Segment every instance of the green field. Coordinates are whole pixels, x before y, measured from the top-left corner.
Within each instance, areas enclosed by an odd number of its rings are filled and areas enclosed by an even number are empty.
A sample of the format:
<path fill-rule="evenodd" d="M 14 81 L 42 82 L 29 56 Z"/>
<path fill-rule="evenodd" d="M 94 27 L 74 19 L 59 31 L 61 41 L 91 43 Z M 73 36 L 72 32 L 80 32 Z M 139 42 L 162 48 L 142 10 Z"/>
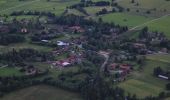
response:
<path fill-rule="evenodd" d="M 82 100 L 80 96 L 81 95 L 75 94 L 77 93 L 69 92 L 64 90 L 49 86 L 44 85 L 40 85 L 38 86 L 34 86 L 22 89 L 11 93 L 7 95 L 0 99 L 1 100 Z"/>
<path fill-rule="evenodd" d="M 170 12 L 170 2 L 169 2 L 165 0 L 135 0 L 135 3 L 131 3 L 131 0 L 121 0 L 117 2 L 119 3 L 118 4 L 125 8 L 130 8 L 130 13 L 134 13 L 140 15 L 144 15 L 150 16 L 150 15 L 154 16 L 161 16 L 167 14 L 169 14 Z M 146 10 L 147 11 L 149 10 L 152 12 L 150 13 L 152 14 L 148 15 L 146 14 Z M 136 12 L 136 10 L 139 10 L 139 13 Z M 166 9 L 166 12 L 164 12 L 164 9 Z M 136 4 L 138 3 L 139 5 L 137 6 Z M 156 10 L 152 10 L 154 9 L 156 8 Z"/>
<path fill-rule="evenodd" d="M 150 20 L 152 20 L 152 18 L 141 16 L 135 15 L 131 15 L 127 13 L 112 13 L 114 14 L 109 14 L 101 16 L 100 17 L 104 20 L 102 21 L 109 22 L 114 22 L 115 24 L 124 25 L 131 27 L 135 27 L 136 26 L 144 23 Z"/>
<path fill-rule="evenodd" d="M 124 82 L 120 83 L 119 86 L 125 89 L 126 93 L 130 93 L 135 94 L 140 97 L 151 96 L 149 95 L 155 96 L 159 94 L 160 92 L 165 91 L 165 86 L 168 82 L 168 81 L 157 78 L 153 76 L 153 69 L 156 67 L 160 66 L 161 68 L 168 69 L 170 68 L 170 63 L 165 61 L 169 59 L 170 59 L 170 55 L 150 55 L 152 56 L 147 56 L 147 60 L 145 66 L 143 66 L 143 70 L 141 71 L 136 71 L 132 72 L 129 78 L 129 79 Z"/>
<path fill-rule="evenodd" d="M 169 2 L 165 0 L 135 0 L 135 3 L 133 4 L 132 5 L 131 0 L 117 0 L 119 5 L 120 5 L 126 9 L 126 8 L 130 8 L 130 12 L 118 13 L 109 14 L 101 16 L 102 17 L 104 21 L 109 22 L 115 22 L 117 24 L 122 25 L 126 25 L 130 28 L 135 28 L 133 27 L 139 26 L 135 29 L 140 29 L 145 26 L 148 26 L 151 31 L 155 31 L 164 32 L 167 37 L 170 38 L 170 30 L 168 26 L 170 25 L 170 17 L 164 17 L 157 20 L 153 21 L 152 20 L 168 14 L 170 14 L 170 2 Z M 150 10 L 151 12 L 151 14 L 146 14 L 146 10 L 147 11 Z M 137 3 L 139 3 L 139 6 L 134 5 Z M 166 9 L 166 12 L 162 11 L 165 9 Z M 156 8 L 156 10 L 155 11 L 152 9 Z M 139 12 L 136 12 L 136 10 L 139 10 Z M 91 11 L 93 11 L 92 9 Z"/>
<path fill-rule="evenodd" d="M 159 94 L 160 91 L 163 91 L 163 89 L 159 87 L 155 86 L 154 86 L 151 84 L 149 84 L 145 82 L 133 79 L 129 79 L 131 80 L 127 80 L 127 81 L 120 84 L 120 87 L 124 88 L 127 93 L 136 94 L 137 94 L 138 97 L 143 97 L 151 95 L 155 96 Z"/>
<path fill-rule="evenodd" d="M 0 76 L 4 76 L 2 77 L 6 76 L 4 77 L 9 76 L 19 76 L 24 74 L 20 72 L 18 72 L 20 71 L 16 68 L 4 67 L 6 68 L 0 68 Z"/>
<path fill-rule="evenodd" d="M 170 38 L 170 27 L 169 29 L 170 21 L 170 17 L 163 17 L 157 20 L 152 20 L 155 18 L 151 17 L 148 17 L 131 14 L 125 13 L 112 13 L 114 14 L 109 14 L 101 16 L 100 17 L 104 20 L 102 21 L 109 22 L 114 22 L 116 24 L 128 26 L 130 29 L 136 27 L 135 29 L 141 29 L 143 27 L 148 26 L 150 31 L 153 31 L 164 32 L 167 37 Z"/>
<path fill-rule="evenodd" d="M 146 56 L 148 57 L 146 58 L 154 61 L 158 61 L 160 62 L 169 63 L 170 65 L 170 55 L 168 54 L 155 54 L 153 55 Z"/>
<path fill-rule="evenodd" d="M 1 14 L 4 13 L 4 14 L 8 14 L 12 12 L 13 11 L 27 10 L 25 11 L 31 10 L 36 11 L 34 10 L 39 11 L 49 11 L 54 13 L 58 15 L 59 15 L 64 12 L 65 8 L 68 6 L 78 2 L 78 0 L 52 0 L 49 2 L 46 1 L 48 0 L 28 0 L 24 1 L 14 0 L 1 0 L 0 3 L 0 10 Z"/>

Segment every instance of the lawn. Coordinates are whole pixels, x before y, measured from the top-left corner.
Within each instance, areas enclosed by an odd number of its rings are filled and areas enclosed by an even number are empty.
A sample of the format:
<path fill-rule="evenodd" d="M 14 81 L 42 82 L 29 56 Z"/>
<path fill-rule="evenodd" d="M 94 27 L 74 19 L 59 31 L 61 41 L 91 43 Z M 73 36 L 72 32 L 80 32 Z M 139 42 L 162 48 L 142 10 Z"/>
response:
<path fill-rule="evenodd" d="M 115 24 L 124 25 L 129 27 L 133 27 L 144 23 L 152 19 L 152 18 L 142 16 L 127 14 L 129 13 L 114 13 L 110 14 L 105 14 L 107 15 L 99 16 L 104 20 L 102 21 L 109 22 L 114 22 Z"/>
<path fill-rule="evenodd" d="M 4 0 L 0 2 L 0 12 L 6 14 L 8 14 L 12 12 L 13 11 L 27 10 L 40 11 L 49 11 L 55 13 L 57 15 L 59 15 L 64 12 L 65 8 L 70 5 L 74 4 L 78 2 L 78 0 L 63 0 L 65 1 L 59 0 L 53 0 L 48 2 L 47 0 L 28 0 L 24 1 L 14 0 Z"/>
<path fill-rule="evenodd" d="M 122 0 L 118 1 L 118 4 L 125 8 L 130 8 L 130 13 L 135 13 L 141 15 L 141 14 L 144 15 L 150 16 L 150 15 L 157 16 L 161 16 L 167 14 L 169 14 L 170 12 L 170 2 L 169 2 L 165 0 L 135 0 L 135 3 L 131 3 L 131 0 Z M 147 15 L 146 12 L 147 11 L 150 10 L 151 12 L 151 14 L 149 15 Z M 136 10 L 139 10 L 139 13 L 136 13 Z M 164 10 L 165 9 L 168 11 L 164 12 Z M 138 3 L 139 5 L 137 6 L 136 4 Z M 155 8 L 156 8 L 156 10 L 152 10 Z"/>
<path fill-rule="evenodd" d="M 170 64 L 170 54 L 155 54 L 153 55 L 148 55 L 147 58 L 148 59 L 155 61 L 163 62 L 168 63 Z"/>
<path fill-rule="evenodd" d="M 17 68 L 14 68 L 10 67 L 12 68 L 8 67 L 3 67 L 5 68 L 0 68 L 0 76 L 4 77 L 5 75 L 5 77 L 8 76 L 20 76 L 24 74 L 20 72 L 19 71 Z"/>
<path fill-rule="evenodd" d="M 151 95 L 155 96 L 159 94 L 160 91 L 163 91 L 163 89 L 159 87 L 155 86 L 151 84 L 149 84 L 145 82 L 133 79 L 129 79 L 131 80 L 127 80 L 126 82 L 122 82 L 122 83 L 118 85 L 122 88 L 124 88 L 126 93 L 130 92 L 131 94 L 135 94 L 139 97 L 143 97 Z"/>
<path fill-rule="evenodd" d="M 23 90 L 19 90 L 11 93 L 3 97 L 1 100 L 82 100 L 79 94 L 71 92 L 66 91 L 61 89 L 49 86 L 44 85 L 40 85 L 38 86 L 34 86 L 22 89 Z"/>

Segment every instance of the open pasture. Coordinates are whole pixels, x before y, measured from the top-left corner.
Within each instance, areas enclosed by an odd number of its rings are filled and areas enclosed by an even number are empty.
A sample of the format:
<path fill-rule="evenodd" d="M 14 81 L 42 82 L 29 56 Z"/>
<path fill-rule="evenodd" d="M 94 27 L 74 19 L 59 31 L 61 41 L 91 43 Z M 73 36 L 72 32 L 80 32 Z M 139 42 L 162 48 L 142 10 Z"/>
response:
<path fill-rule="evenodd" d="M 1 77 L 14 76 L 19 76 L 24 74 L 22 73 L 16 68 L 4 67 L 0 67 L 0 75 Z"/>
<path fill-rule="evenodd" d="M 79 95 L 75 93 L 70 92 L 57 88 L 49 86 L 44 85 L 40 85 L 38 86 L 34 86 L 22 89 L 11 93 L 7 95 L 2 98 L 0 98 L 0 100 L 82 100 L 80 96 L 81 95 Z"/>
<path fill-rule="evenodd" d="M 152 20 L 152 18 L 141 16 L 135 15 L 131 15 L 127 13 L 115 13 L 111 14 L 105 14 L 107 15 L 99 16 L 104 20 L 102 21 L 109 22 L 114 22 L 116 24 L 129 26 L 127 27 L 136 27 L 134 26 L 139 25 L 150 20 Z"/>
<path fill-rule="evenodd" d="M 78 0 L 63 0 L 65 1 L 59 0 L 49 0 L 51 1 L 43 0 L 28 0 L 24 1 L 14 0 L 4 0 L 0 2 L 0 10 L 1 14 L 8 14 L 14 11 L 22 11 L 20 10 L 27 11 L 29 10 L 34 11 L 43 11 L 52 12 L 56 14 L 57 15 L 59 15 L 63 13 L 67 6 L 71 5 L 78 2 Z"/>

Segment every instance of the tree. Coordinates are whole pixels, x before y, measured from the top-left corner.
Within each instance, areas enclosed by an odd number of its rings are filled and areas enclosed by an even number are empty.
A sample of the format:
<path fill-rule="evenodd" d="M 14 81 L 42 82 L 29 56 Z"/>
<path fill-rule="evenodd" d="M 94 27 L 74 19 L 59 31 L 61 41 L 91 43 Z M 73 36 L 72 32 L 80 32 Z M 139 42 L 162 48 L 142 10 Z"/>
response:
<path fill-rule="evenodd" d="M 147 38 L 148 36 L 148 27 L 144 27 L 141 31 L 139 35 L 139 38 Z"/>
<path fill-rule="evenodd" d="M 130 10 L 130 8 L 127 8 L 127 12 L 131 11 Z"/>
<path fill-rule="evenodd" d="M 131 3 L 135 3 L 135 0 L 131 0 Z"/>
<path fill-rule="evenodd" d="M 166 84 L 166 89 L 169 90 L 170 90 L 170 83 Z"/>
<path fill-rule="evenodd" d="M 150 14 L 152 12 L 149 10 L 145 12 L 148 14 Z"/>
<path fill-rule="evenodd" d="M 154 68 L 154 70 L 153 74 L 156 76 L 157 76 L 163 73 L 163 69 L 162 71 L 161 67 L 158 67 Z"/>

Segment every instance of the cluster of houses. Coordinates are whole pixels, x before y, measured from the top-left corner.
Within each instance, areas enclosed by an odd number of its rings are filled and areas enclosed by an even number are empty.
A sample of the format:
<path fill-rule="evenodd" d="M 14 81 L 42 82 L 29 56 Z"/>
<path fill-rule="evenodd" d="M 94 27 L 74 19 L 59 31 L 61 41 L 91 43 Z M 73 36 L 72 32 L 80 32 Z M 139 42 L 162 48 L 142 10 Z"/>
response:
<path fill-rule="evenodd" d="M 0 25 L 0 33 L 8 33 L 12 30 L 9 26 L 5 25 Z M 28 33 L 29 32 L 27 28 L 20 28 L 16 30 L 18 31 L 16 32 L 23 33 Z"/>
<path fill-rule="evenodd" d="M 62 41 L 57 41 L 57 45 L 59 46 L 52 51 L 53 55 L 57 56 L 61 56 L 66 53 L 69 55 L 64 59 L 62 59 L 55 61 L 49 62 L 51 63 L 51 67 L 54 68 L 63 68 L 77 64 L 81 63 L 82 59 L 84 58 L 82 44 L 83 40 L 79 37 L 80 38 L 77 38 L 70 40 L 66 42 Z"/>
<path fill-rule="evenodd" d="M 38 70 L 40 69 L 33 67 L 35 66 L 27 66 L 22 68 L 21 67 L 20 71 L 25 73 L 26 76 L 32 76 L 39 75 L 44 73 L 44 71 Z"/>
<path fill-rule="evenodd" d="M 52 61 L 51 64 L 51 68 L 60 68 L 58 69 L 68 67 L 73 65 L 76 64 L 81 63 L 82 59 L 83 59 L 83 55 L 81 54 L 79 55 L 73 55 L 65 59 L 60 60 L 56 61 Z"/>
<path fill-rule="evenodd" d="M 143 54 L 149 54 L 162 53 L 168 53 L 168 49 L 165 47 L 160 48 L 156 48 L 151 46 L 147 46 L 146 43 L 138 42 L 134 43 L 132 43 L 131 48 L 132 48 L 134 53 Z"/>
<path fill-rule="evenodd" d="M 110 64 L 107 69 L 108 70 L 110 74 L 119 74 L 120 77 L 118 78 L 122 78 L 126 77 L 126 74 L 127 76 L 130 72 L 132 68 L 132 66 L 128 64 L 124 64 L 114 63 L 112 64 Z"/>
<path fill-rule="evenodd" d="M 146 36 L 138 39 L 137 38 L 136 43 L 133 43 L 133 47 L 140 53 L 146 54 L 161 53 L 168 53 L 168 50 L 165 46 L 163 47 L 160 46 L 160 48 L 158 48 L 160 44 L 161 46 L 162 41 L 163 43 L 167 41 L 168 41 L 168 40 L 164 34 L 163 33 L 155 32 L 147 32 Z"/>
<path fill-rule="evenodd" d="M 69 27 L 68 30 L 72 32 L 84 33 L 85 31 L 86 30 L 79 26 L 71 26 L 73 27 Z"/>

